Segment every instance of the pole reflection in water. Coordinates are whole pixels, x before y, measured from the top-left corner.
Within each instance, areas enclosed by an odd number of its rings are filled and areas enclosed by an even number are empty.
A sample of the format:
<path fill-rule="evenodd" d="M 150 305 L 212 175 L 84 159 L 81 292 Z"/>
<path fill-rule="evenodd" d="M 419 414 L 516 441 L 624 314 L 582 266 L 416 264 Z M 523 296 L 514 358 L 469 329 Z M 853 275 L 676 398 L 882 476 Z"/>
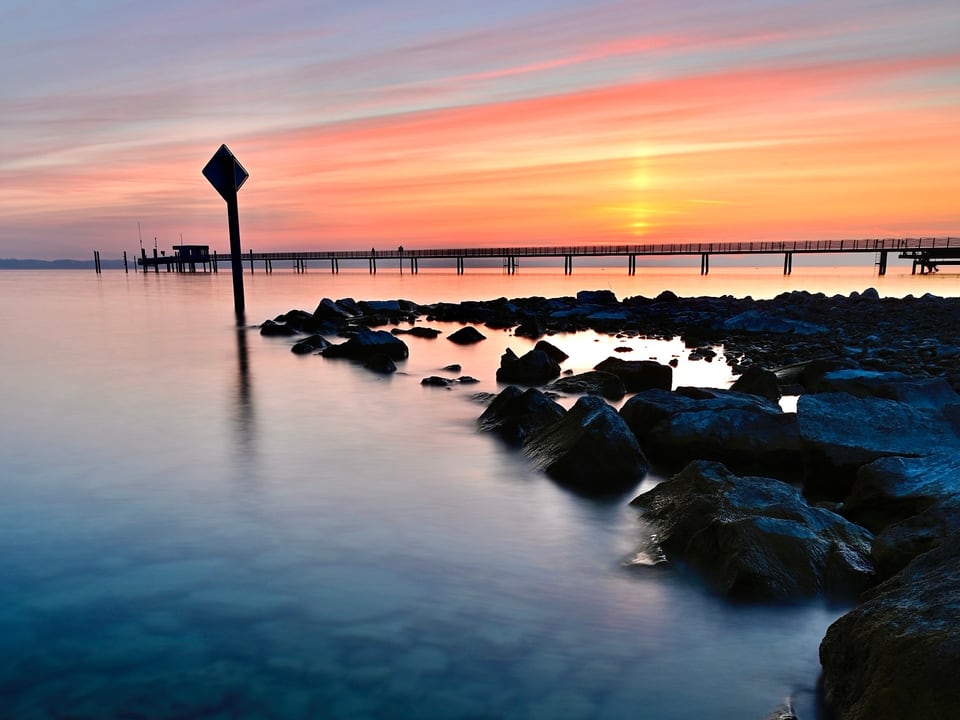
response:
<path fill-rule="evenodd" d="M 241 323 L 236 330 L 237 354 L 237 371 L 235 409 L 233 421 L 236 432 L 236 446 L 241 474 L 247 476 L 254 460 L 255 453 L 256 435 L 249 356 L 247 342 L 247 328 Z"/>

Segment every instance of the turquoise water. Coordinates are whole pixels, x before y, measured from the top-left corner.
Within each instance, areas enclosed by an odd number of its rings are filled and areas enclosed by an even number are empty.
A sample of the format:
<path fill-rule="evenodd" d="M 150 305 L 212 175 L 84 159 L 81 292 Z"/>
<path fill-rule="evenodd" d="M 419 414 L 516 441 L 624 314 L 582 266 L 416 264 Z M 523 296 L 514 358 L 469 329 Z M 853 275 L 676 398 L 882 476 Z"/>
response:
<path fill-rule="evenodd" d="M 483 328 L 487 341 L 468 348 L 406 336 L 412 355 L 395 376 L 379 377 L 348 363 L 291 354 L 288 341 L 234 329 L 229 274 L 191 276 L 0 271 L 0 397 L 0 487 L 0 658 L 0 718 L 761 718 L 791 695 L 810 718 L 819 640 L 841 609 L 812 603 L 790 608 L 729 605 L 678 573 L 630 565 L 646 534 L 625 497 L 599 503 L 572 495 L 529 467 L 522 456 L 474 429 L 481 408 L 472 393 L 497 391 L 494 373 L 503 349 L 525 350 L 530 342 Z M 572 293 L 583 287 L 654 296 L 669 277 L 526 275 L 329 275 L 317 273 L 246 277 L 248 319 L 252 324 L 295 307 L 310 309 L 324 296 L 425 301 Z M 551 338 L 572 356 L 566 367 L 586 369 L 627 343 L 636 357 L 679 358 L 678 383 L 724 385 L 730 379 L 724 363 L 687 362 L 681 343 L 621 340 L 586 333 Z M 481 383 L 447 390 L 421 387 L 420 379 L 455 361 Z M 757 275 L 749 272 L 709 281 L 715 289 L 750 283 Z"/>

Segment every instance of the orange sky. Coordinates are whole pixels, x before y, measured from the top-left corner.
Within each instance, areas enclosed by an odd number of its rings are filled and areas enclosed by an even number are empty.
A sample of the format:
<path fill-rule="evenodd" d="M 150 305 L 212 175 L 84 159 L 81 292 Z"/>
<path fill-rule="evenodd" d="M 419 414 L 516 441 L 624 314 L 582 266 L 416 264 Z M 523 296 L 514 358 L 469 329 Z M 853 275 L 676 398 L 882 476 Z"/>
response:
<path fill-rule="evenodd" d="M 593 14 L 581 10 L 582 32 L 559 10 L 540 9 L 552 31 L 523 53 L 512 46 L 524 25 L 512 17 L 500 35 L 463 27 L 448 67 L 411 60 L 439 43 L 439 30 L 422 31 L 435 42 L 386 49 L 372 41 L 366 50 L 327 61 L 324 39 L 276 40 L 283 49 L 296 44 L 296 62 L 250 78 L 198 73 L 179 86 L 172 75 L 128 96 L 134 77 L 111 77 L 67 90 L 61 99 L 25 88 L 9 104 L 0 169 L 0 257 L 87 257 L 95 247 L 106 257 L 137 249 L 137 222 L 146 244 L 204 243 L 227 250 L 225 205 L 199 172 L 221 142 L 227 143 L 251 176 L 239 194 L 241 233 L 244 249 L 337 249 L 404 246 L 536 244 L 738 239 L 790 239 L 958 234 L 960 228 L 960 56 L 946 40 L 960 32 L 960 12 L 944 13 L 939 3 L 916 3 L 846 27 L 834 17 L 785 15 L 779 3 L 769 3 L 769 17 L 715 14 L 712 24 L 691 24 L 667 14 L 658 22 L 614 22 L 630 5 L 598 3 Z M 898 28 L 917 40 L 870 45 Z M 232 83 L 232 96 L 217 83 Z"/>

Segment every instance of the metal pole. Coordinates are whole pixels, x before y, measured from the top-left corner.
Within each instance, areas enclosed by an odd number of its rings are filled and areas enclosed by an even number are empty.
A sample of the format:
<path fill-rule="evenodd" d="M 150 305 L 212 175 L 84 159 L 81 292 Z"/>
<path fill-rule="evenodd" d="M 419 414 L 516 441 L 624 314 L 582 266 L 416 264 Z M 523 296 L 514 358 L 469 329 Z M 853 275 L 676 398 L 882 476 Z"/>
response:
<path fill-rule="evenodd" d="M 244 324 L 245 307 L 243 283 L 243 272 L 240 242 L 237 194 L 235 190 L 227 196 L 227 209 L 233 279 L 234 301 L 238 324 Z M 230 170 L 232 177 L 232 166 Z"/>

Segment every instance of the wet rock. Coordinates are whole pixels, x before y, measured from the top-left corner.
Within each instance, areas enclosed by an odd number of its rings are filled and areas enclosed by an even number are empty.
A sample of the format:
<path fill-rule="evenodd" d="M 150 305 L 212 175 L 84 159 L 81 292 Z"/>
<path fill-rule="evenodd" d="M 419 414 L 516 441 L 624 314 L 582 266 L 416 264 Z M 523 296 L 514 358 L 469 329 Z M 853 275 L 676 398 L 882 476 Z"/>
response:
<path fill-rule="evenodd" d="M 901 720 L 905 718 L 960 718 L 960 685 L 957 681 L 957 669 L 960 665 L 960 535 L 955 534 L 941 546 L 916 558 L 903 571 L 863 595 L 861 604 L 831 625 L 820 646 L 820 658 L 823 669 L 823 692 L 827 703 L 837 716 L 846 720 Z"/>
<path fill-rule="evenodd" d="M 858 468 L 880 458 L 895 455 L 910 457 L 929 455 L 947 448 L 960 450 L 960 438 L 944 412 L 884 398 L 861 398 L 845 393 L 818 393 L 799 396 L 797 413 L 803 461 L 805 484 L 809 492 L 840 500 L 850 493 Z"/>
<path fill-rule="evenodd" d="M 531 435 L 561 419 L 566 412 L 564 408 L 540 391 L 533 388 L 523 390 L 511 384 L 498 394 L 478 419 L 478 425 L 481 430 L 496 433 L 508 443 L 519 446 Z"/>
<path fill-rule="evenodd" d="M 817 385 L 817 392 L 845 392 L 858 397 L 877 397 L 906 402 L 917 407 L 941 408 L 946 405 L 960 403 L 960 397 L 943 378 L 913 378 L 901 372 L 893 371 L 883 372 L 857 368 L 835 370 L 824 373 Z"/>
<path fill-rule="evenodd" d="M 501 357 L 501 363 L 496 375 L 497 381 L 525 385 L 542 385 L 552 380 L 560 375 L 560 365 L 541 350 L 532 350 L 519 357 L 512 350 L 508 348 Z"/>
<path fill-rule="evenodd" d="M 464 384 L 475 384 L 479 383 L 479 380 L 471 376 L 463 375 L 457 378 L 457 382 Z"/>
<path fill-rule="evenodd" d="M 466 326 L 450 334 L 447 339 L 452 342 L 462 345 L 472 344 L 486 339 L 486 337 L 473 326 Z"/>
<path fill-rule="evenodd" d="M 605 290 L 594 290 L 590 291 L 586 290 L 579 291 L 576 295 L 576 299 L 579 304 L 590 305 L 617 305 L 618 301 L 616 296 L 613 291 L 604 289 Z"/>
<path fill-rule="evenodd" d="M 703 574 L 718 592 L 738 598 L 789 600 L 817 595 L 843 596 L 863 590 L 871 581 L 870 533 L 829 510 L 809 506 L 800 493 L 789 484 L 769 478 L 736 476 L 720 463 L 697 460 L 687 465 L 683 471 L 630 502 L 643 511 L 644 520 L 653 525 L 659 542 L 669 559 L 685 561 Z"/>
<path fill-rule="evenodd" d="M 534 319 L 526 319 L 517 326 L 514 330 L 514 335 L 520 337 L 524 337 L 532 339 L 541 338 L 546 332 L 546 327 L 541 321 Z"/>
<path fill-rule="evenodd" d="M 663 365 L 655 361 L 647 360 L 625 360 L 615 357 L 609 357 L 594 367 L 594 370 L 611 373 L 620 378 L 624 385 L 626 392 L 640 392 L 650 389 L 656 389 L 671 390 L 673 381 L 672 368 L 668 365 Z"/>
<path fill-rule="evenodd" d="M 562 363 L 570 357 L 565 352 L 548 341 L 540 340 L 535 344 L 534 349 L 544 352 L 549 357 L 557 363 Z"/>
<path fill-rule="evenodd" d="M 784 413 L 777 403 L 758 396 L 728 390 L 680 387 L 674 392 L 650 390 L 639 393 L 626 401 L 619 412 L 651 458 L 673 468 L 679 467 L 694 459 L 717 460 L 739 471 L 768 472 L 797 470 L 800 462 L 800 443 L 796 414 Z"/>
<path fill-rule="evenodd" d="M 433 339 L 442 333 L 440 330 L 423 326 L 415 326 L 409 329 L 397 328 L 392 328 L 391 333 L 395 335 L 408 334 L 417 337 L 429 339 Z"/>
<path fill-rule="evenodd" d="M 395 361 L 405 359 L 409 356 L 409 350 L 406 344 L 401 340 L 387 331 L 381 330 L 371 330 L 365 327 L 360 327 L 354 336 L 345 342 L 327 347 L 320 353 L 326 358 L 337 358 L 364 359 L 374 354 L 381 353 Z"/>
<path fill-rule="evenodd" d="M 437 387 L 449 387 L 455 384 L 455 380 L 438 376 L 429 376 L 421 380 L 421 385 Z"/>
<path fill-rule="evenodd" d="M 455 363 L 446 366 L 441 369 L 449 372 L 460 372 L 462 369 L 461 365 Z"/>
<path fill-rule="evenodd" d="M 587 495 L 605 495 L 621 493 L 635 486 L 648 471 L 649 465 L 634 435 L 613 408 L 599 397 L 584 396 L 559 420 L 529 437 L 523 449 L 537 467 L 565 486 Z"/>
<path fill-rule="evenodd" d="M 731 386 L 731 390 L 760 396 L 775 402 L 782 396 L 776 373 L 755 365 L 747 368 Z"/>
<path fill-rule="evenodd" d="M 624 397 L 626 391 L 622 380 L 614 374 L 600 371 L 592 371 L 561 378 L 553 382 L 548 388 L 552 390 L 574 394 L 582 394 L 597 395 L 610 400 L 618 400 Z"/>
<path fill-rule="evenodd" d="M 291 350 L 296 354 L 307 354 L 321 351 L 330 345 L 329 341 L 317 334 L 313 334 L 299 341 L 292 346 Z"/>
<path fill-rule="evenodd" d="M 748 310 L 728 319 L 722 323 L 722 328 L 727 331 L 735 330 L 752 333 L 791 334 L 800 335 L 811 335 L 829 332 L 827 327 L 814 323 L 782 317 L 757 309 L 758 310 Z"/>
<path fill-rule="evenodd" d="M 960 455 L 954 452 L 944 452 L 918 458 L 887 457 L 861 467 L 849 496 L 843 506 L 843 514 L 876 533 L 873 545 L 873 557 L 879 575 L 883 580 L 900 571 L 915 557 L 936 547 L 951 535 L 960 532 Z"/>
<path fill-rule="evenodd" d="M 268 319 L 261 324 L 260 329 L 260 334 L 264 336 L 278 337 L 287 337 L 299 334 L 297 329 L 283 322 L 279 322 Z"/>
<path fill-rule="evenodd" d="M 343 323 L 348 321 L 360 314 L 359 309 L 353 301 L 334 301 L 328 298 L 323 298 L 314 311 L 312 317 L 318 321 L 331 320 L 335 322 Z"/>

